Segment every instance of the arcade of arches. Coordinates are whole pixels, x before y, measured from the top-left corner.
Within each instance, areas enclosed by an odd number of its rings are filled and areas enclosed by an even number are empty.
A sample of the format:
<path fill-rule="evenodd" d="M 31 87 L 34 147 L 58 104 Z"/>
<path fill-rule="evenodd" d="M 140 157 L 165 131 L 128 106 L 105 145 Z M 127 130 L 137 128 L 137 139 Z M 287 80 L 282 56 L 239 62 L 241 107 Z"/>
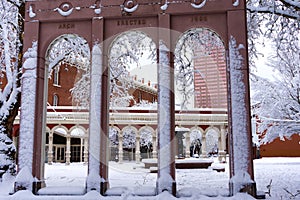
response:
<path fill-rule="evenodd" d="M 131 125 L 123 127 L 121 130 L 115 126 L 110 126 L 109 141 L 110 139 L 109 148 L 109 160 L 120 162 L 124 160 L 134 160 L 138 162 L 145 158 L 157 158 L 157 138 L 156 131 L 150 126 Z M 74 126 L 69 130 L 64 126 L 60 125 L 52 128 L 51 130 L 47 128 L 45 155 L 46 155 L 45 161 L 49 164 L 53 162 L 63 162 L 67 164 L 71 162 L 88 162 L 88 130 L 81 126 Z M 203 157 L 207 157 L 213 155 L 218 155 L 220 161 L 225 160 L 226 152 L 227 148 L 226 143 L 226 128 L 223 124 L 222 126 L 208 126 L 208 128 L 204 130 L 198 126 L 194 126 L 189 129 L 181 127 L 174 130 L 178 135 L 175 140 L 177 145 L 182 143 L 182 152 L 179 151 L 177 146 L 176 151 L 176 157 L 184 157 L 186 158 L 198 156 Z M 175 130 L 183 130 L 183 135 L 179 137 L 179 131 Z M 200 144 L 200 147 L 196 145 L 199 140 Z"/>
<path fill-rule="evenodd" d="M 33 183 L 35 191 L 43 185 L 45 157 L 48 163 L 62 161 L 68 163 L 75 161 L 88 162 L 89 172 L 86 184 L 87 191 L 95 189 L 104 195 L 109 186 L 108 167 L 108 159 L 116 159 L 121 162 L 127 159 L 139 161 L 145 157 L 158 157 L 157 194 L 166 190 L 176 195 L 175 157 L 189 157 L 197 154 L 204 157 L 218 151 L 222 158 L 226 150 L 230 152 L 230 176 L 247 175 L 250 181 L 242 184 L 232 181 L 230 187 L 231 195 L 243 190 L 255 196 L 256 192 L 253 172 L 250 116 L 247 49 L 240 49 L 238 43 L 247 47 L 245 1 L 168 1 L 124 1 L 114 0 L 90 1 L 92 0 L 67 2 L 62 0 L 48 1 L 41 1 L 26 2 L 26 18 L 24 38 L 24 50 L 29 52 L 22 82 L 22 108 L 20 116 L 19 157 L 19 170 L 29 170 L 38 181 Z M 113 45 L 117 44 L 117 52 L 122 49 L 122 41 L 116 42 L 117 37 L 129 31 L 142 32 L 151 38 L 154 47 L 157 79 L 153 89 L 150 84 L 133 83 L 127 80 L 129 73 L 124 70 L 129 61 L 137 61 L 134 53 L 128 50 L 119 56 L 114 54 Z M 76 67 L 77 77 L 76 87 L 81 88 L 76 100 L 83 100 L 89 108 L 85 111 L 75 112 L 59 106 L 71 106 L 63 103 L 70 90 L 61 91 L 63 84 L 59 84 L 59 76 L 71 70 L 70 66 Z M 135 103 L 142 103 L 142 94 L 150 94 L 149 104 L 157 103 L 156 110 L 136 108 L 117 109 L 110 107 L 109 101 L 114 94 L 119 100 L 116 105 L 131 106 Z M 60 40 L 71 41 L 63 35 L 79 36 L 83 40 L 72 37 L 71 46 L 63 46 L 64 52 L 52 42 Z M 133 85 L 138 85 L 138 95 L 131 93 L 138 100 L 129 101 L 123 91 L 131 91 Z M 128 45 L 138 48 L 146 48 L 132 40 Z M 48 81 L 48 72 L 54 73 L 52 87 Z M 22 183 L 15 183 L 16 187 L 27 187 Z M 99 175 L 100 179 L 93 183 L 95 175 Z M 37 66 L 28 66 L 28 59 Z M 82 47 L 82 50 L 74 49 L 72 45 Z M 82 81 L 89 77 L 89 85 Z M 230 141 L 227 148 L 226 141 L 227 135 Z M 51 48 L 55 49 L 54 54 L 49 54 Z M 106 157 L 108 148 L 110 152 L 110 158 Z M 197 39 L 198 43 L 192 42 L 190 38 Z M 198 30 L 202 31 L 209 34 L 199 34 Z M 177 90 L 181 91 L 181 95 L 176 95 Z M 118 88 L 124 82 L 123 89 Z M 47 156 L 43 156 L 45 148 Z M 212 40 L 216 35 L 218 40 Z M 181 109 L 175 109 L 178 104 Z M 33 159 L 24 160 L 24 157 Z M 116 66 L 116 71 L 111 69 Z"/>

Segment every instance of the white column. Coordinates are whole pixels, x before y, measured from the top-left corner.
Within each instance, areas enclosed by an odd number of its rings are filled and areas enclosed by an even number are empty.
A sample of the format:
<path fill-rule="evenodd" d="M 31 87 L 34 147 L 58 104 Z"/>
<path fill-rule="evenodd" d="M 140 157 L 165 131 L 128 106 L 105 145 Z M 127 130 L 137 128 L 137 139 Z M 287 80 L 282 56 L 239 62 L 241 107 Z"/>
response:
<path fill-rule="evenodd" d="M 186 151 L 185 155 L 186 153 L 185 157 L 187 158 L 190 158 L 190 132 L 186 132 L 185 141 L 186 139 L 186 150 L 185 153 Z"/>
<path fill-rule="evenodd" d="M 157 138 L 156 133 L 152 138 L 152 149 L 153 147 L 152 156 L 153 158 L 157 158 Z"/>
<path fill-rule="evenodd" d="M 219 153 L 219 161 L 222 162 L 226 162 L 226 151 L 225 153 L 226 145 L 226 131 L 225 126 L 221 126 L 220 138 Z"/>
<path fill-rule="evenodd" d="M 88 137 L 86 133 L 86 136 L 84 138 L 84 150 L 83 154 L 85 155 L 83 155 L 84 159 L 84 164 L 87 164 L 88 162 Z"/>
<path fill-rule="evenodd" d="M 206 137 L 206 133 L 204 134 L 203 135 L 201 142 L 202 144 L 201 149 L 201 153 L 200 157 L 206 158 L 207 156 L 208 158 L 207 152 Z"/>
<path fill-rule="evenodd" d="M 48 164 L 51 165 L 53 161 L 53 132 L 51 131 L 50 130 L 48 138 L 49 142 L 48 150 L 47 154 L 48 152 Z"/>
<path fill-rule="evenodd" d="M 118 161 L 119 163 L 123 163 L 123 140 L 122 131 L 119 135 L 118 140 L 119 138 L 119 144 L 118 149 L 119 147 L 118 156 Z"/>
<path fill-rule="evenodd" d="M 83 142 L 84 138 L 80 138 L 80 162 L 82 162 L 83 153 L 82 149 L 84 146 L 84 140 Z"/>
<path fill-rule="evenodd" d="M 140 137 L 139 133 L 137 133 L 136 140 L 135 155 L 136 163 L 140 163 L 141 154 L 140 156 L 141 153 L 140 150 Z"/>
<path fill-rule="evenodd" d="M 69 165 L 70 164 L 71 152 L 71 137 L 69 133 L 69 131 L 66 138 L 66 153 L 65 151 L 66 156 L 65 154 L 66 160 L 66 165 Z"/>

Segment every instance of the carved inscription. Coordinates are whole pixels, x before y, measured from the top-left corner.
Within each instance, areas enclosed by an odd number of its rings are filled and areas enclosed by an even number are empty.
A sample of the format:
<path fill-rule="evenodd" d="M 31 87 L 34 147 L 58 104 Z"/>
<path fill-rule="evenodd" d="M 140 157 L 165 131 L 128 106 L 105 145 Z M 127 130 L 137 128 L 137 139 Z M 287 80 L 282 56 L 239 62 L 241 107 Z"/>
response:
<path fill-rule="evenodd" d="M 208 21 L 208 17 L 207 16 L 199 15 L 195 15 L 197 16 L 192 16 L 191 21 L 194 22 L 201 22 Z"/>
<path fill-rule="evenodd" d="M 130 19 L 126 20 L 128 19 L 124 19 L 122 20 L 118 20 L 117 22 L 117 26 L 129 26 L 140 25 L 144 25 L 146 24 L 146 20 L 144 19 Z"/>
<path fill-rule="evenodd" d="M 75 24 L 71 23 L 61 23 L 63 24 L 59 24 L 58 29 L 71 29 L 75 28 Z"/>

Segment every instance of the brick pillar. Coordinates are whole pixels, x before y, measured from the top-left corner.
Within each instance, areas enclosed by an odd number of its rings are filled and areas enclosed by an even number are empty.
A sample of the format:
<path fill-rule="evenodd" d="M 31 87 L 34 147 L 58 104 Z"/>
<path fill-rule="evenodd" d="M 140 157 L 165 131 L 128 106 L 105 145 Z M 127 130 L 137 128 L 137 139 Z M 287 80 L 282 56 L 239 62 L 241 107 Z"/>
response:
<path fill-rule="evenodd" d="M 159 43 L 158 86 L 158 154 L 158 172 L 157 189 L 157 193 L 162 193 L 163 191 L 167 191 L 175 196 L 176 196 L 175 163 L 175 150 L 174 146 L 175 138 L 175 128 L 174 93 L 174 81 L 173 56 L 169 49 L 170 45 L 170 16 L 167 14 L 163 14 L 159 16 L 160 31 L 159 29 Z"/>

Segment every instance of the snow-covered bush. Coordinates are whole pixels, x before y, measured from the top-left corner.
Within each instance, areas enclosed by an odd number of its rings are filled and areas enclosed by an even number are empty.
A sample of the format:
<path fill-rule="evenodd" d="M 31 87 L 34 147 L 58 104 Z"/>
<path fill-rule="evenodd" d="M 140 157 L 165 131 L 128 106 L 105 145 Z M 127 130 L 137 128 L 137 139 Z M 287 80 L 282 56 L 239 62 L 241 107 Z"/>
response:
<path fill-rule="evenodd" d="M 0 183 L 4 173 L 16 174 L 16 169 L 15 162 L 14 162 L 16 150 L 12 140 L 2 131 L 3 129 L 0 124 Z"/>
<path fill-rule="evenodd" d="M 124 148 L 128 148 L 130 149 L 135 148 L 136 142 L 136 136 L 135 131 L 131 128 L 125 128 L 127 129 L 123 130 L 123 146 Z"/>

